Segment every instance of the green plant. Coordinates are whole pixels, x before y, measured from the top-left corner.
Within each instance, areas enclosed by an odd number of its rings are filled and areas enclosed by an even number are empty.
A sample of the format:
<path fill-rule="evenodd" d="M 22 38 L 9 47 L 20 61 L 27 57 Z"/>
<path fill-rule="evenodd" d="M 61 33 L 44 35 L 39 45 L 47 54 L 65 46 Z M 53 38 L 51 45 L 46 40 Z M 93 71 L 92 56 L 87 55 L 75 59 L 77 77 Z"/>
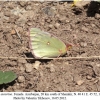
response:
<path fill-rule="evenodd" d="M 6 84 L 11 82 L 17 78 L 17 76 L 14 72 L 10 71 L 4 71 L 6 72 L 0 71 L 0 84 Z"/>

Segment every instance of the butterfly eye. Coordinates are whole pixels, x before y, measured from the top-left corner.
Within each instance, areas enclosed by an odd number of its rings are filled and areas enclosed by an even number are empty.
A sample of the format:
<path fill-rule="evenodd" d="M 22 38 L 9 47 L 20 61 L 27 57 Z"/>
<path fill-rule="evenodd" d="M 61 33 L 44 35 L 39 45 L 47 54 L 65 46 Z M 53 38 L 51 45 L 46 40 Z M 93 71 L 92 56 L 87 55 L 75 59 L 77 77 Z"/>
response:
<path fill-rule="evenodd" d="M 72 48 L 72 45 L 70 44 L 68 44 L 66 45 L 67 49 L 68 50 Z"/>

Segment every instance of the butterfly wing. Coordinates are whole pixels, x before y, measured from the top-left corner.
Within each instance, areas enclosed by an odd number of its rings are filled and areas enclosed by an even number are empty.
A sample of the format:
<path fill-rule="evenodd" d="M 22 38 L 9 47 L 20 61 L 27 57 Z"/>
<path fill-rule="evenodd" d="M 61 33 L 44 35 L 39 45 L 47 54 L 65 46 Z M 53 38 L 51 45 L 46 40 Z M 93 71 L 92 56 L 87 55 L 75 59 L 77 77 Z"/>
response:
<path fill-rule="evenodd" d="M 65 54 L 66 54 L 67 50 L 66 52 L 66 45 L 60 40 L 56 37 L 53 36 L 46 32 L 44 32 L 39 29 L 35 28 L 31 28 L 30 31 L 30 44 L 32 52 L 36 58 L 49 58 L 61 56 Z"/>

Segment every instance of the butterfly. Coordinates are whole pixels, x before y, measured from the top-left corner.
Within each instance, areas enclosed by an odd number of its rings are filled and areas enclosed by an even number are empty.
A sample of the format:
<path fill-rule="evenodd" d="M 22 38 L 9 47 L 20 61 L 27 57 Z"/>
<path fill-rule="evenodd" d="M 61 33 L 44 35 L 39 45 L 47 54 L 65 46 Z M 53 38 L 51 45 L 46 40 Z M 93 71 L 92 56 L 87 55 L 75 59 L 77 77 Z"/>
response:
<path fill-rule="evenodd" d="M 54 58 L 65 55 L 69 49 L 69 48 L 73 47 L 69 44 L 67 45 L 65 45 L 65 43 L 55 36 L 54 36 L 47 32 L 41 31 L 40 29 L 36 28 L 31 28 L 29 31 L 29 36 L 30 38 L 29 43 L 31 51 L 35 58 Z"/>

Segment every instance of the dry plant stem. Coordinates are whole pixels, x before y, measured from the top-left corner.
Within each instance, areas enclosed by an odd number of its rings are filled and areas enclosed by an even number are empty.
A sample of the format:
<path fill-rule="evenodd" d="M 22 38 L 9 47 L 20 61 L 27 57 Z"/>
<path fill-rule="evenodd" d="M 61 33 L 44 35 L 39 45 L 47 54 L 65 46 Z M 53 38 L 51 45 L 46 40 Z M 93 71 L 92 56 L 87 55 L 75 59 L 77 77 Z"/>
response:
<path fill-rule="evenodd" d="M 60 58 L 26 58 L 14 57 L 0 57 L 0 59 L 35 59 L 33 60 L 38 59 L 36 60 L 41 59 L 59 59 L 63 60 L 63 59 L 67 60 L 80 59 L 85 59 L 83 60 L 87 59 L 85 60 L 90 59 L 100 59 L 100 56 L 92 56 L 88 57 L 72 57 Z"/>
<path fill-rule="evenodd" d="M 22 44 L 22 40 L 17 30 L 15 28 L 16 33 L 18 36 Z"/>

